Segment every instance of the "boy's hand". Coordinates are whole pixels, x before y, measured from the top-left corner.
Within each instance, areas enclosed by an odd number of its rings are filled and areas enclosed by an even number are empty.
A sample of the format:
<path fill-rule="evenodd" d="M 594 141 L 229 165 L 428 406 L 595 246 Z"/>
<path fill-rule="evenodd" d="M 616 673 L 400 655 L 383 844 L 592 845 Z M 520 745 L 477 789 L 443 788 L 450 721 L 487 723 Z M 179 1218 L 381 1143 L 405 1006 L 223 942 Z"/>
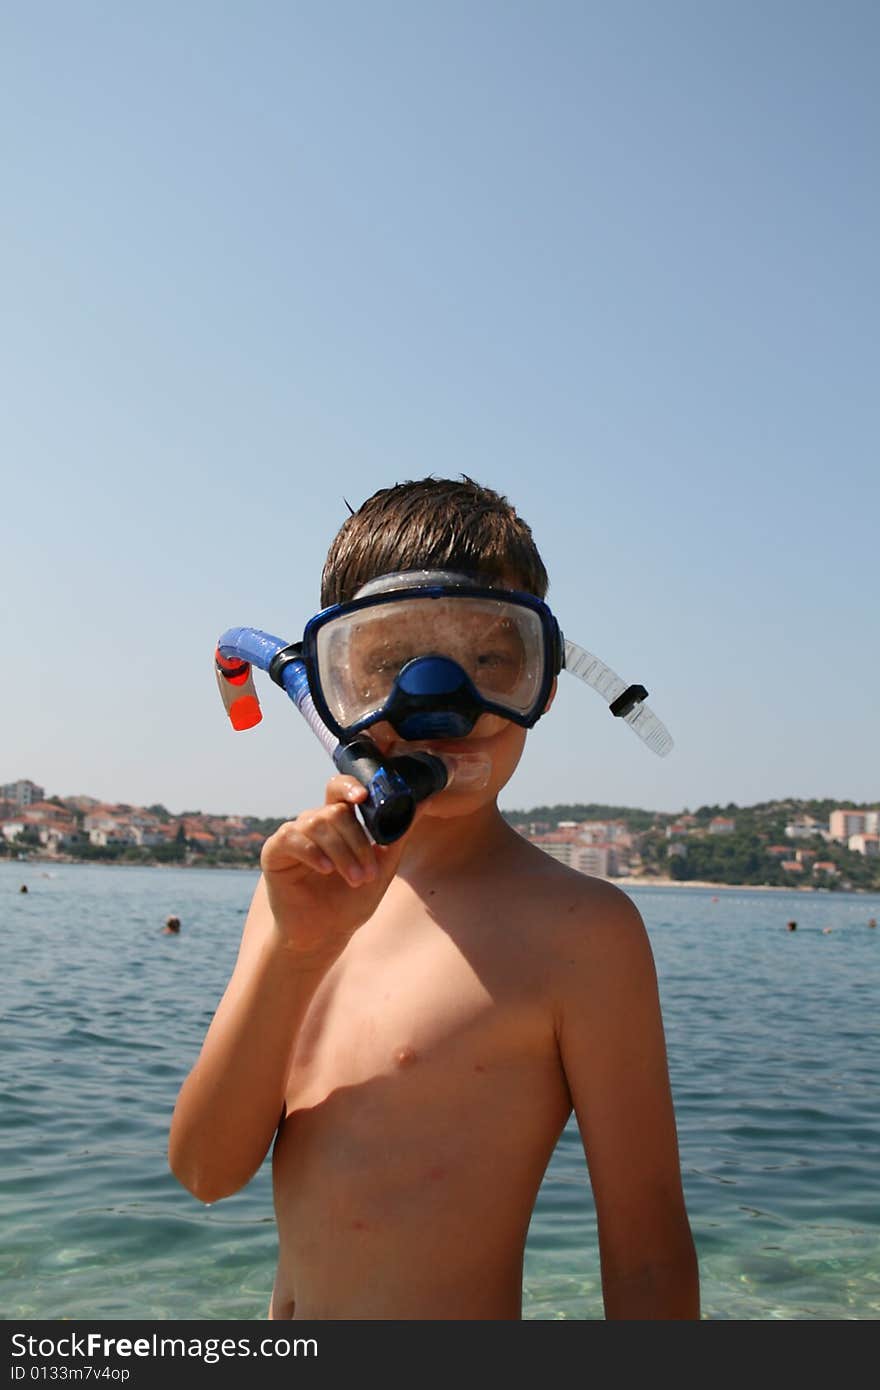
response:
<path fill-rule="evenodd" d="M 367 798 L 367 790 L 351 776 L 335 775 L 327 784 L 324 807 L 303 813 L 280 827 L 264 844 L 260 862 L 275 926 L 286 947 L 308 959 L 320 960 L 338 953 L 353 933 L 373 914 L 397 869 L 407 835 L 387 847 L 372 844 L 355 814 L 355 806 Z"/>

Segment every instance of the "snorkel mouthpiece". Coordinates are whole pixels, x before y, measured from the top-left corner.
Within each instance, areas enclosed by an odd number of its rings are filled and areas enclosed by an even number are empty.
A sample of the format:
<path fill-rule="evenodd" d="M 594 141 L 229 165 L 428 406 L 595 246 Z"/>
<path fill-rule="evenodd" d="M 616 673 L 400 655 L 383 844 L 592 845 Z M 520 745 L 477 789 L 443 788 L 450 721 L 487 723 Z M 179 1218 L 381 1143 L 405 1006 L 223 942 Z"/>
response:
<path fill-rule="evenodd" d="M 484 707 L 472 683 L 460 665 L 449 658 L 434 656 L 415 658 L 402 668 L 394 684 L 391 697 L 381 713 L 401 737 L 407 740 L 463 737 L 471 732 Z"/>
<path fill-rule="evenodd" d="M 338 744 L 333 754 L 334 764 L 341 773 L 355 777 L 369 792 L 369 802 L 361 809 L 370 832 L 377 843 L 388 844 L 399 838 L 409 826 L 414 816 L 417 800 L 446 785 L 446 770 L 436 759 L 434 768 L 419 764 L 421 796 L 417 796 L 415 788 L 405 775 L 404 760 L 383 761 L 375 744 L 368 737 L 362 736 L 346 744 Z"/>

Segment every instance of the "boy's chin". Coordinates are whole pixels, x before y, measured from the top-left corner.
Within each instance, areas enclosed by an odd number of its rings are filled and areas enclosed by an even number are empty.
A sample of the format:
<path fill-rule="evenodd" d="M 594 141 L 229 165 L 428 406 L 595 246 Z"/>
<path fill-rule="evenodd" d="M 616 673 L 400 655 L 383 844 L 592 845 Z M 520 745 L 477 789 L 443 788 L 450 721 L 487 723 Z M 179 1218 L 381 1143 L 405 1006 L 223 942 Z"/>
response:
<path fill-rule="evenodd" d="M 469 789 L 459 789 L 452 786 L 430 796 L 420 804 L 420 818 L 439 820 L 452 819 L 473 814 L 479 811 L 485 806 L 494 804 L 497 794 L 495 788 L 488 788 L 475 792 Z"/>

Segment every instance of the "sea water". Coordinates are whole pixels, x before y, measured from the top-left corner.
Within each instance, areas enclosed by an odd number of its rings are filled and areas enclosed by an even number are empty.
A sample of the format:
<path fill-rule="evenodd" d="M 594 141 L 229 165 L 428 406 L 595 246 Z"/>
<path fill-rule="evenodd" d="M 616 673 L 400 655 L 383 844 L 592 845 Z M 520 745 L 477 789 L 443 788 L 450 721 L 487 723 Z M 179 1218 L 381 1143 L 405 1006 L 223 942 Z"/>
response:
<path fill-rule="evenodd" d="M 244 1191 L 208 1207 L 179 1187 L 166 1165 L 167 1131 L 178 1088 L 193 1062 L 231 970 L 256 873 L 247 871 L 10 863 L 0 864 L 0 983 L 4 1000 L 0 1057 L 0 1309 L 5 1319 L 265 1319 L 277 1251 L 268 1160 Z M 678 1128 L 685 1195 L 700 1264 L 703 1315 L 713 1319 L 874 1319 L 880 1312 L 880 1040 L 877 1027 L 880 932 L 867 924 L 880 916 L 880 895 L 659 887 L 627 888 L 645 918 L 657 965 Z M 595 1218 L 580 1139 L 573 1120 L 560 1138 L 536 1202 L 525 1254 L 523 1316 L 528 1319 L 598 1319 L 603 1316 Z M 171 911 L 183 920 L 178 938 L 160 932 Z"/>

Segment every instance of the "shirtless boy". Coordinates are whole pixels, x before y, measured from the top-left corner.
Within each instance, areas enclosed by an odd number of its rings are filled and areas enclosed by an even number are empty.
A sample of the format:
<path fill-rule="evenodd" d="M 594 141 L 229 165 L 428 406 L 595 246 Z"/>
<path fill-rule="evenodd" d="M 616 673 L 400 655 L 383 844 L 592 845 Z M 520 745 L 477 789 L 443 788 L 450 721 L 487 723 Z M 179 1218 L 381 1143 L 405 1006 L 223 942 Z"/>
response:
<path fill-rule="evenodd" d="M 269 1317 L 284 1319 L 519 1319 L 524 1248 L 533 1206 L 548 1161 L 572 1110 L 577 1118 L 596 1205 L 605 1314 L 608 1319 L 691 1319 L 699 1316 L 697 1263 L 684 1202 L 655 968 L 643 922 L 629 897 L 608 883 L 575 872 L 528 843 L 500 815 L 496 799 L 520 762 L 528 728 L 552 703 L 557 665 L 534 599 L 504 610 L 489 641 L 464 589 L 460 595 L 399 605 L 393 595 L 381 611 L 381 653 L 354 624 L 346 663 L 314 680 L 347 680 L 365 708 L 383 700 L 405 664 L 440 649 L 467 672 L 469 689 L 497 710 L 480 712 L 470 732 L 416 739 L 404 719 L 410 747 L 482 759 L 483 785 L 458 781 L 421 803 L 411 828 L 392 845 L 373 845 L 354 810 L 368 793 L 352 776 L 331 777 L 323 806 L 303 813 L 269 837 L 234 972 L 175 1108 L 168 1151 L 175 1176 L 200 1200 L 211 1203 L 242 1188 L 259 1169 L 272 1143 L 279 1260 Z M 322 605 L 344 604 L 376 577 L 419 570 L 454 572 L 476 586 L 543 597 L 548 579 L 529 530 L 504 498 L 471 482 L 428 479 L 379 491 L 344 523 L 323 570 Z M 387 717 L 366 729 L 384 754 L 406 743 Z M 522 645 L 543 640 L 539 663 Z M 454 635 L 444 632 L 444 618 L 460 614 Z"/>

